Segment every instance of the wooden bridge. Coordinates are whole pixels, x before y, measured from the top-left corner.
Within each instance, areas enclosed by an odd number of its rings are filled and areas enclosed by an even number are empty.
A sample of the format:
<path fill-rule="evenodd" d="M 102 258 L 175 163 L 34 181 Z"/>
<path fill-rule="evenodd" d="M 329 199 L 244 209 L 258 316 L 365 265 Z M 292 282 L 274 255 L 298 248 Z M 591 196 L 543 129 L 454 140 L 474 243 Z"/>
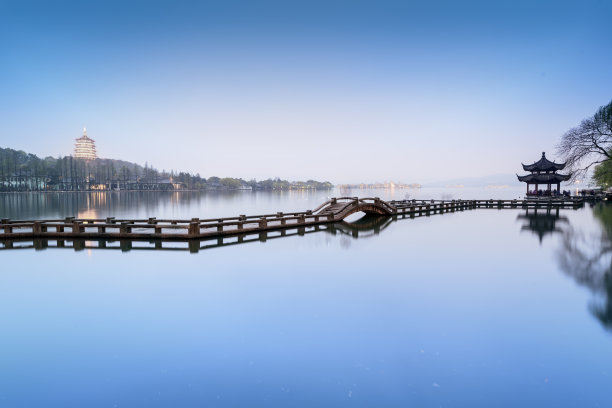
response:
<path fill-rule="evenodd" d="M 421 200 L 385 201 L 378 198 L 341 197 L 328 200 L 315 209 L 302 212 L 268 214 L 209 219 L 193 218 L 189 220 L 177 220 L 150 218 L 146 219 L 116 219 L 112 217 L 104 219 L 78 219 L 73 217 L 51 220 L 16 220 L 4 219 L 0 220 L 0 241 L 38 238 L 68 240 L 80 239 L 89 240 L 95 239 L 116 240 L 197 240 L 235 236 L 239 239 L 247 235 L 264 233 L 268 231 L 296 229 L 300 231 L 339 222 L 352 214 L 359 212 L 367 214 L 408 217 L 415 217 L 481 208 L 499 209 L 510 208 L 578 208 L 584 204 L 584 200 L 578 198 L 526 200 Z"/>

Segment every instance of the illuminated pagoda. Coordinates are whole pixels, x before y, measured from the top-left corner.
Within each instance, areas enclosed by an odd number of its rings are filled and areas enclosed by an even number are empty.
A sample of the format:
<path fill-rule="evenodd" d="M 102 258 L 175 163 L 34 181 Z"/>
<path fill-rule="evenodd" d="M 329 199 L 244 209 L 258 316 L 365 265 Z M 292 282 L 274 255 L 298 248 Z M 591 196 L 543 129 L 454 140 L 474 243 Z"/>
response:
<path fill-rule="evenodd" d="M 79 159 L 91 160 L 95 160 L 97 158 L 95 145 L 95 141 L 87 136 L 86 129 L 85 127 L 83 130 L 83 136 L 76 139 L 75 148 L 75 157 Z"/>
<path fill-rule="evenodd" d="M 539 195 L 539 185 L 546 185 L 548 189 L 543 192 L 544 195 L 552 195 L 551 186 L 557 184 L 556 193 L 559 194 L 560 190 L 560 182 L 569 180 L 571 176 L 557 173 L 557 171 L 565 168 L 566 163 L 556 163 L 548 160 L 543 152 L 540 160 L 530 165 L 526 165 L 522 164 L 524 170 L 532 173 L 524 176 L 517 176 L 519 181 L 527 183 L 527 195 Z M 531 185 L 535 185 L 535 190 L 531 191 L 529 187 Z"/>

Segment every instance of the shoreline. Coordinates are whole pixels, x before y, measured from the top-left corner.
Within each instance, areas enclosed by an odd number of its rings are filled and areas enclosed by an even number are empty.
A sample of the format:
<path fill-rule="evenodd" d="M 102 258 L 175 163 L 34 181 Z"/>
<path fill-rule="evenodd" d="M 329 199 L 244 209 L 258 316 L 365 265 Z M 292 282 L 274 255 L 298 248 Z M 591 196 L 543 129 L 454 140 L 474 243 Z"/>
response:
<path fill-rule="evenodd" d="M 0 191 L 0 194 L 13 194 L 17 193 L 21 194 L 38 193 L 112 193 L 131 192 L 129 193 L 138 192 L 166 192 L 170 193 L 191 192 L 254 192 L 287 191 L 332 191 L 335 187 L 331 188 L 319 189 L 307 189 L 309 188 L 301 189 L 296 188 L 294 189 L 192 189 L 170 190 L 133 190 L 129 189 L 119 190 L 47 190 L 15 191 Z"/>

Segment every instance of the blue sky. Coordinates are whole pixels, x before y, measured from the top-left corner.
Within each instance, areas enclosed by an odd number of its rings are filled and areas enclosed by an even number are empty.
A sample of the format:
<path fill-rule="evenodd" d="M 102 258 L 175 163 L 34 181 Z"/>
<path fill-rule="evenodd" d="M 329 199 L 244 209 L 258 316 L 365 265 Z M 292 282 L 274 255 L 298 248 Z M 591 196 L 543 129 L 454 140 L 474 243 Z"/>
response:
<path fill-rule="evenodd" d="M 189 170 L 207 176 L 311 178 L 342 182 L 397 180 L 408 182 L 518 172 L 521 162 L 536 161 L 544 150 L 554 159 L 554 147 L 562 133 L 612 99 L 611 1 L 318 1 L 128 2 L 16 1 L 0 0 L 0 145 L 44 155 L 70 155 L 73 141 L 86 125 L 102 156 L 152 164 L 161 169 Z"/>

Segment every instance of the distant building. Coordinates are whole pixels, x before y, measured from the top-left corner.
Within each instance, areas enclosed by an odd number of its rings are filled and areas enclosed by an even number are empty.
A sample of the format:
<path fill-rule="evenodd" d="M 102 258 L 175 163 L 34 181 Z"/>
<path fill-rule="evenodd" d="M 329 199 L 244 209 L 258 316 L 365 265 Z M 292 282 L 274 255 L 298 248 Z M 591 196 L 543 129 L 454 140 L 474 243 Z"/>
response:
<path fill-rule="evenodd" d="M 93 160 L 97 158 L 96 152 L 95 141 L 87 136 L 86 129 L 85 127 L 83 130 L 83 136 L 76 139 L 75 148 L 74 154 L 76 158 L 88 160 Z"/>

